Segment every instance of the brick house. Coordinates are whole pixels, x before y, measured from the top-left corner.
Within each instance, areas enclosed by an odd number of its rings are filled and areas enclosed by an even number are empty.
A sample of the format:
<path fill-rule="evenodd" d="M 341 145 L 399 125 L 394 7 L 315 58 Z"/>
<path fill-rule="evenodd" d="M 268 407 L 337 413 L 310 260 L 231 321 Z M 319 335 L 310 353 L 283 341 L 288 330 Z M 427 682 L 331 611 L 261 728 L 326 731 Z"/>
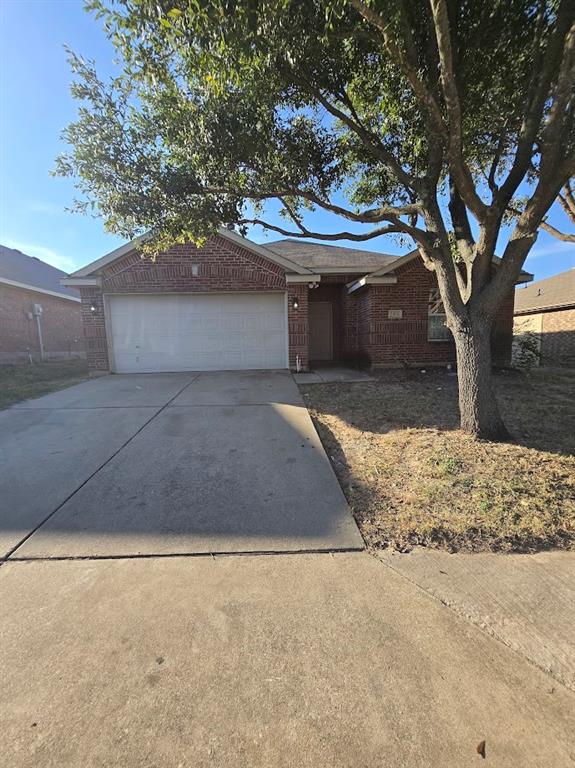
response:
<path fill-rule="evenodd" d="M 141 257 L 135 240 L 69 276 L 63 284 L 80 289 L 88 362 L 93 373 L 194 370 L 286 368 L 307 370 L 316 363 L 340 362 L 370 366 L 429 365 L 455 362 L 454 344 L 446 327 L 434 279 L 415 252 L 402 257 L 290 239 L 259 245 L 223 228 L 200 249 L 191 244 L 176 246 L 152 259 Z M 493 332 L 494 361 L 503 364 L 510 361 L 514 299 L 512 292 L 502 307 Z"/>
<path fill-rule="evenodd" d="M 575 367 L 575 268 L 516 290 L 515 299 L 514 335 L 517 339 L 528 332 L 534 333 L 539 343 L 540 361 L 541 365 Z"/>
<path fill-rule="evenodd" d="M 40 260 L 4 246 L 0 246 L 0 363 L 13 363 L 31 359 L 35 361 L 85 356 L 81 316 L 81 303 L 79 290 L 60 285 L 60 278 L 65 277 L 65 273 Z"/>

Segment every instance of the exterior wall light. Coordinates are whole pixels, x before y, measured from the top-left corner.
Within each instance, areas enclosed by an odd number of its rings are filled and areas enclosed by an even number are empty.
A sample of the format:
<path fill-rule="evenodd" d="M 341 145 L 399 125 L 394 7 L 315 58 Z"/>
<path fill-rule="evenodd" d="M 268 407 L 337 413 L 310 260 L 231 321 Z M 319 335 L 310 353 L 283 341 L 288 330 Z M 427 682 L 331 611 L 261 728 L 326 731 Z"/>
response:
<path fill-rule="evenodd" d="M 93 303 L 90 307 L 90 311 L 93 313 L 95 313 L 96 312 L 96 308 L 94 304 Z"/>
<path fill-rule="evenodd" d="M 293 297 L 292 302 L 292 308 L 295 310 L 297 310 L 299 306 L 299 303 L 297 297 Z"/>

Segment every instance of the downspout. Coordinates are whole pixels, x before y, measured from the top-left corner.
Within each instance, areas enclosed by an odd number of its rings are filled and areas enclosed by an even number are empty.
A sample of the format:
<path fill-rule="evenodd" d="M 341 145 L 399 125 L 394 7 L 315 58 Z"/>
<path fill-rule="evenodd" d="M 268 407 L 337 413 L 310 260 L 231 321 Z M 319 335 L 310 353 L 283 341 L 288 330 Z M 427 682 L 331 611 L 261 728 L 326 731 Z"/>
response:
<path fill-rule="evenodd" d="M 44 340 L 42 336 L 42 324 L 40 318 L 42 315 L 42 308 L 40 304 L 34 304 L 33 314 L 36 319 L 36 327 L 38 330 L 38 343 L 40 347 L 40 360 L 44 363 Z"/>
<path fill-rule="evenodd" d="M 40 357 L 41 361 L 44 361 L 44 350 L 42 330 L 41 323 L 41 313 L 37 312 L 36 311 L 35 315 L 38 334 L 39 347 L 40 351 Z"/>

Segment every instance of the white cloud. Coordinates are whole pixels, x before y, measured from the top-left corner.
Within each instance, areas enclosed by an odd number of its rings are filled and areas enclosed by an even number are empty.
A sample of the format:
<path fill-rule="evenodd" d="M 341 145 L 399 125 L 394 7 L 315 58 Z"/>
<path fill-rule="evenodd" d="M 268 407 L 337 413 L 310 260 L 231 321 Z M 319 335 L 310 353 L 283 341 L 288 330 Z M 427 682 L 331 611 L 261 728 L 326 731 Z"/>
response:
<path fill-rule="evenodd" d="M 562 254 L 569 254 L 575 256 L 575 246 L 571 243 L 559 241 L 555 243 L 543 244 L 540 246 L 535 245 L 530 252 L 528 258 L 533 259 L 541 258 L 547 256 Z"/>
<path fill-rule="evenodd" d="M 44 246 L 27 243 L 11 240 L 5 240 L 3 243 L 6 247 L 18 250 L 29 256 L 35 257 L 59 269 L 68 273 L 75 271 L 77 267 L 73 259 L 58 253 Z"/>

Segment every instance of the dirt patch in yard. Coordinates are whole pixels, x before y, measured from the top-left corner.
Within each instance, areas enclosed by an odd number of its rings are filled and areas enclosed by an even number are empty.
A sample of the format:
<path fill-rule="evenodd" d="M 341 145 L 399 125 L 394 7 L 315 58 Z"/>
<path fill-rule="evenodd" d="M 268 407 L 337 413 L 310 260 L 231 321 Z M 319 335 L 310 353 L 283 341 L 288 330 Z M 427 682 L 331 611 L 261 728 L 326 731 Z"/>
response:
<path fill-rule="evenodd" d="M 0 365 L 0 409 L 24 400 L 37 397 L 80 382 L 88 378 L 88 372 L 87 361 L 80 359 L 62 361 L 53 361 L 41 363 L 33 363 Z"/>
<path fill-rule="evenodd" d="M 575 371 L 536 371 L 528 376 L 507 371 L 496 375 L 497 394 L 507 424 L 516 442 L 503 444 L 476 441 L 457 429 L 457 382 L 445 372 L 387 371 L 375 374 L 375 381 L 367 383 L 301 386 L 310 412 L 368 546 L 378 549 L 390 546 L 403 551 L 417 544 L 452 550 L 494 550 L 527 552 L 548 548 L 575 548 Z"/>

